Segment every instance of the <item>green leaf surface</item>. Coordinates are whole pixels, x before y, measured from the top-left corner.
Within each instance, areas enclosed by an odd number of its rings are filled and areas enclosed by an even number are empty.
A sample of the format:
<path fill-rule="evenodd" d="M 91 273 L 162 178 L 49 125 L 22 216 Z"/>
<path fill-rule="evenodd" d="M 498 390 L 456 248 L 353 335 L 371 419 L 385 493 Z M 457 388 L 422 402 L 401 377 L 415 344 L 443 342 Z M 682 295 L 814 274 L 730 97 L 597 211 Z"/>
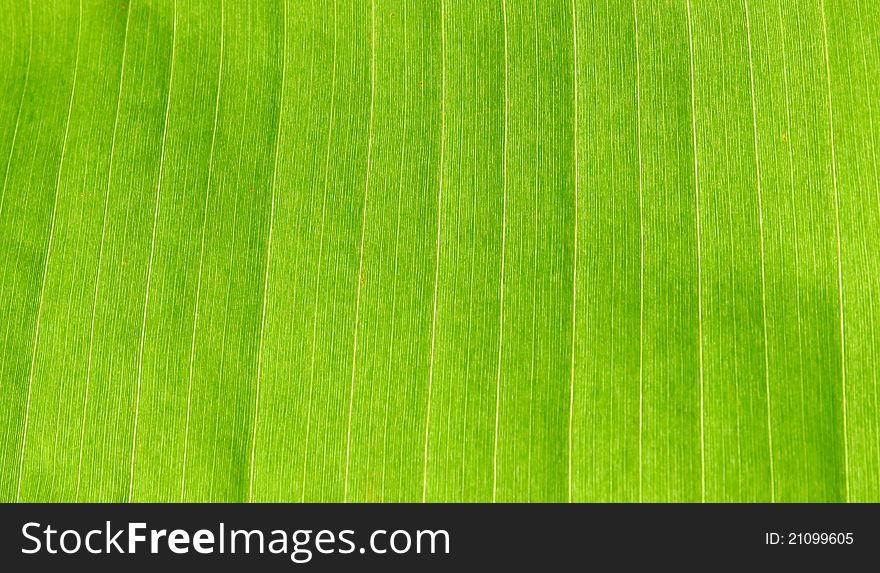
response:
<path fill-rule="evenodd" d="M 880 501 L 880 332 L 880 156 L 880 5 L 866 0 L 354 0 L 237 2 L 224 0 L 1 0 L 0 18 L 0 501 Z"/>

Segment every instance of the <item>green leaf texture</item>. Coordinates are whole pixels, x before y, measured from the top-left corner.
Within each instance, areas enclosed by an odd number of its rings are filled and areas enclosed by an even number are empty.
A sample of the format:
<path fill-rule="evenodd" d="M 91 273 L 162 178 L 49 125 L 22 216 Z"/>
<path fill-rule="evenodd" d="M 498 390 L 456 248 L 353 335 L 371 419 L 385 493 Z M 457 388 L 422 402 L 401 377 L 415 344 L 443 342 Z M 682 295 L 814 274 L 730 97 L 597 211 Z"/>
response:
<path fill-rule="evenodd" d="M 0 498 L 4 501 L 821 501 L 880 501 L 880 92 L 880 4 L 866 0 L 256 0 L 1 0 L 0 37 Z"/>

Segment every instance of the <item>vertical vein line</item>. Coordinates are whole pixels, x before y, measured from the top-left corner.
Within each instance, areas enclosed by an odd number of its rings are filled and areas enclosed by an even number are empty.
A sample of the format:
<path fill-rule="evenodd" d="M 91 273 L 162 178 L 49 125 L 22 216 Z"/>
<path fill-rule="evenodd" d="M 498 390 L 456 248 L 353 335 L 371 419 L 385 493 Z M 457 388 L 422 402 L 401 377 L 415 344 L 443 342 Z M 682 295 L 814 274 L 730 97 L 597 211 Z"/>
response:
<path fill-rule="evenodd" d="M 443 185 L 445 140 L 446 101 L 446 76 L 445 61 L 446 49 L 445 26 L 445 0 L 440 0 L 441 16 L 441 108 L 440 149 L 438 171 L 438 182 L 436 255 L 434 285 L 430 364 L 425 429 L 424 455 L 423 466 L 423 487 L 422 502 L 426 501 L 427 493 L 428 459 L 431 404 L 434 366 L 436 331 L 438 291 L 439 283 Z"/>
<path fill-rule="evenodd" d="M 870 136 L 870 145 L 872 164 L 872 170 L 878 207 L 880 209 L 880 177 L 878 177 L 877 156 L 875 144 L 873 109 L 870 96 L 865 98 L 868 116 L 868 125 Z M 863 23 L 864 19 L 862 11 L 861 2 L 857 0 L 857 8 L 858 36 L 862 42 L 861 46 L 863 74 L 866 87 L 871 90 L 871 77 L 868 70 L 867 51 L 864 42 L 866 38 Z M 875 429 L 880 425 L 880 402 L 877 395 L 878 386 L 877 379 L 877 370 L 873 369 L 872 380 L 874 384 L 875 422 Z M 874 327 L 873 296 L 870 300 L 871 316 L 871 332 L 872 348 L 877 348 Z M 880 432 L 875 431 L 875 439 L 877 459 L 880 462 Z"/>
<path fill-rule="evenodd" d="M 281 131 L 284 108 L 284 93 L 286 76 L 287 42 L 287 3 L 282 2 L 282 47 L 281 54 L 282 66 L 281 89 L 279 96 L 279 104 L 273 166 L 271 201 L 267 246 L 266 264 L 260 328 L 259 345 L 257 359 L 257 368 L 253 423 L 253 431 L 251 444 L 248 501 L 253 501 L 253 489 L 255 470 L 255 456 L 262 375 L 262 360 L 265 336 L 265 327 L 270 285 L 270 271 L 273 233 L 276 203 L 276 192 L 279 150 L 281 142 Z"/>
<path fill-rule="evenodd" d="M 494 439 L 493 456 L 493 503 L 497 498 L 497 472 L 498 450 L 500 403 L 501 376 L 503 349 L 504 319 L 504 294 L 506 231 L 507 220 L 506 216 L 507 206 L 508 172 L 507 167 L 508 153 L 509 110 L 508 83 L 509 73 L 507 15 L 506 0 L 502 0 L 502 16 L 504 44 L 503 48 L 504 66 L 504 113 L 503 128 L 502 177 L 503 181 L 502 212 L 501 253 L 500 287 L 499 344 L 497 362 Z"/>
<path fill-rule="evenodd" d="M 538 227 L 540 220 L 539 199 L 540 193 L 540 179 L 541 149 L 540 141 L 535 140 L 534 159 L 535 165 L 533 198 L 535 211 L 534 230 L 535 235 L 533 256 L 534 262 L 532 286 L 532 314 L 531 321 L 532 337 L 529 385 L 528 460 L 527 468 L 528 502 L 532 502 L 532 478 L 533 418 L 535 377 L 537 346 L 537 305 L 539 252 Z M 538 0 L 534 0 L 532 8 L 535 25 L 535 70 L 541 70 L 540 45 L 540 31 L 538 11 Z M 541 82 L 536 73 L 534 89 L 535 104 L 534 133 L 539 135 L 541 114 L 540 105 Z"/>
<path fill-rule="evenodd" d="M 276 195 L 273 182 L 270 212 L 265 276 L 261 318 L 260 337 L 257 361 L 257 370 L 253 422 L 253 429 L 251 441 L 250 463 L 248 497 L 248 502 L 253 501 L 253 487 L 255 467 L 255 456 L 260 398 L 262 367 L 262 352 L 264 344 L 264 335 L 269 293 L 269 269 L 271 261 L 271 247 L 275 213 Z M 280 121 L 280 110 L 279 112 L 279 123 Z"/>
<path fill-rule="evenodd" d="M 362 218 L 359 263 L 357 281 L 357 291 L 353 339 L 353 350 L 350 393 L 349 398 L 345 462 L 344 493 L 343 501 L 347 503 L 348 497 L 351 437 L 352 418 L 355 389 L 358 339 L 359 314 L 363 281 L 363 263 L 371 166 L 374 135 L 373 130 L 375 91 L 375 48 L 376 44 L 375 13 L 375 0 L 370 1 L 370 43 L 371 47 L 370 60 L 370 105 L 368 135 L 367 160 L 365 179 L 364 198 L 362 210 Z"/>
<path fill-rule="evenodd" d="M 849 500 L 848 430 L 847 426 L 846 381 L 844 299 L 841 247 L 839 207 L 839 196 L 836 159 L 830 63 L 827 28 L 824 1 L 819 0 L 822 27 L 828 103 L 830 144 L 832 175 L 834 194 L 835 229 L 838 271 L 839 318 L 841 355 L 842 407 L 844 443 L 844 484 L 845 502 Z"/>
<path fill-rule="evenodd" d="M 327 150 L 325 158 L 323 191 L 318 259 L 316 271 L 316 281 L 314 295 L 314 302 L 312 344 L 307 412 L 306 430 L 304 443 L 303 470 L 301 485 L 301 501 L 305 501 L 308 462 L 309 458 L 309 442 L 311 430 L 311 419 L 313 400 L 314 379 L 316 359 L 317 333 L 320 287 L 324 245 L 327 195 L 330 169 L 331 147 L 333 136 L 335 105 L 337 66 L 337 4 L 333 0 L 333 48 L 331 80 L 330 106 L 327 137 Z"/>
<path fill-rule="evenodd" d="M 86 384 L 83 408 L 83 416 L 80 440 L 80 448 L 77 475 L 77 486 L 75 496 L 77 502 L 79 498 L 84 447 L 84 442 L 92 367 L 95 319 L 97 312 L 97 307 L 106 232 L 106 227 L 113 168 L 113 161 L 125 73 L 125 59 L 127 50 L 131 5 L 130 3 L 126 11 L 126 20 L 120 69 L 119 85 L 110 146 L 107 182 L 102 219 L 102 226 L 93 300 L 90 323 Z"/>
<path fill-rule="evenodd" d="M 792 209 L 791 209 L 794 231 L 793 238 L 795 261 L 800 261 L 800 253 L 797 211 L 795 197 L 796 197 L 794 171 L 793 152 L 791 140 L 792 130 L 791 102 L 789 85 L 787 49 L 785 35 L 785 26 L 782 10 L 782 4 L 780 0 L 777 4 L 777 13 L 780 32 L 783 75 L 783 80 L 786 114 L 786 129 L 789 139 L 787 143 L 790 193 Z M 803 345 L 801 327 L 803 323 L 801 313 L 801 290 L 799 273 L 794 273 L 797 311 L 798 337 L 798 353 L 801 357 Z M 803 361 L 799 360 L 798 375 L 802 399 L 804 394 Z M 803 416 L 801 416 L 800 423 L 802 435 L 806 436 L 807 434 Z M 804 442 L 803 459 L 807 459 L 806 445 Z"/>
<path fill-rule="evenodd" d="M 606 0 L 604 13 L 606 29 L 606 47 L 607 97 L 609 119 L 608 123 L 608 175 L 610 181 L 614 181 L 618 175 L 615 169 L 615 143 L 617 135 L 615 130 L 614 109 L 615 94 L 614 77 L 614 50 L 611 43 L 615 33 L 614 18 L 612 14 L 611 2 Z M 614 384 L 608 384 L 608 422 L 607 426 L 611 437 L 608 441 L 607 448 L 609 467 L 613 467 L 616 446 L 614 438 L 615 418 L 615 389 Z M 607 482 L 607 500 L 613 500 L 615 496 L 615 472 L 610 470 Z M 608 303 L 609 311 L 608 324 L 615 325 L 615 299 L 613 289 Z M 615 356 L 612 351 L 609 356 L 608 375 L 610 380 L 615 380 Z M 613 197 L 611 203 L 613 208 L 615 203 Z"/>
<path fill-rule="evenodd" d="M 392 303 L 389 333 L 388 372 L 387 380 L 390 388 L 392 386 L 393 374 L 394 345 L 396 328 L 396 320 L 400 231 L 405 164 L 407 157 L 407 147 L 409 104 L 409 82 L 407 20 L 406 0 L 403 1 L 402 17 L 403 55 L 403 96 L 402 106 L 403 110 L 401 131 L 402 135 L 400 156 L 395 238 L 394 249 L 394 268 L 391 297 Z M 386 392 L 383 432 L 382 502 L 386 501 L 385 493 L 387 461 L 387 437 L 389 404 L 392 392 Z"/>
<path fill-rule="evenodd" d="M 638 188 L 640 239 L 639 297 L 639 406 L 638 421 L 639 425 L 638 456 L 639 462 L 638 485 L 638 495 L 640 503 L 643 498 L 643 379 L 644 363 L 643 359 L 644 319 L 644 238 L 645 230 L 643 210 L 643 160 L 641 122 L 641 90 L 640 67 L 640 56 L 638 36 L 638 18 L 637 1 L 633 0 L 634 30 L 636 77 L 636 127 L 638 158 Z"/>
<path fill-rule="evenodd" d="M 16 119 L 11 142 L 9 154 L 5 170 L 2 191 L 0 191 L 0 213 L 1 215 L 5 201 L 5 195 L 19 128 L 20 124 L 21 114 L 26 94 L 29 81 L 33 48 L 33 27 L 32 0 L 28 0 L 28 17 L 29 27 L 28 54 L 25 72 L 25 77 L 22 86 L 22 91 L 16 114 Z"/>
<path fill-rule="evenodd" d="M 78 7 L 77 34 L 74 72 L 67 118 L 66 122 L 64 140 L 56 182 L 56 195 L 60 185 L 60 181 L 67 142 L 77 79 L 80 53 L 82 22 L 82 0 L 78 0 Z M 57 452 L 59 441 L 59 432 L 61 428 L 61 414 L 64 389 L 64 377 L 60 382 L 58 393 L 59 398 L 56 413 L 54 442 L 52 460 L 52 465 L 53 485 L 57 474 L 56 470 L 57 464 Z M 54 210 L 53 212 L 53 222 L 54 220 Z M 46 263 L 48 267 L 48 257 Z"/>
<path fill-rule="evenodd" d="M 187 392 L 187 401 L 181 484 L 181 502 L 184 502 L 187 462 L 188 442 L 191 408 L 191 396 L 194 368 L 195 349 L 201 291 L 207 222 L 209 207 L 210 191 L 212 179 L 216 136 L 218 123 L 221 93 L 225 27 L 224 4 L 221 0 L 220 5 L 220 41 L 218 71 L 217 88 L 208 169 L 208 176 L 206 187 L 199 255 L 199 266 L 194 308 L 193 330 L 189 366 Z"/>
<path fill-rule="evenodd" d="M 474 290 L 475 264 L 476 256 L 475 251 L 471 249 L 467 260 L 468 274 L 466 281 L 468 288 L 467 298 L 468 304 L 465 314 L 470 317 L 474 311 Z M 461 402 L 462 436 L 468 436 L 470 431 L 468 426 L 469 418 L 469 406 L 471 399 L 471 384 L 465 384 Z M 460 448 L 460 469 L 458 473 L 461 482 L 466 484 L 467 446 Z M 474 336 L 473 321 L 468 321 L 463 348 L 471 349 Z M 473 361 L 468 357 L 465 361 L 464 373 L 462 379 L 466 381 L 471 380 L 471 374 L 473 367 Z M 476 213 L 478 208 L 478 193 L 472 193 L 470 208 L 472 213 Z M 457 151 L 464 158 L 465 137 L 458 136 Z M 479 224 L 476 217 L 471 217 L 469 232 L 474 236 Z M 478 153 L 477 146 L 473 145 L 469 159 L 474 166 L 477 162 Z M 447 458 L 451 457 L 452 440 L 447 440 L 444 454 Z M 470 175 L 470 184 L 476 189 L 478 175 L 474 170 Z M 476 73 L 472 75 L 472 90 L 478 90 L 479 77 Z M 465 102 L 463 97 L 459 102 L 459 112 L 462 118 L 465 114 Z M 471 40 L 476 44 L 479 35 L 477 27 L 473 27 Z M 472 65 L 476 67 L 479 63 L 479 54 L 474 50 Z M 464 49 L 460 43 L 459 48 L 459 60 L 464 61 Z M 446 430 L 449 431 L 451 416 L 446 416 Z M 456 206 L 461 207 L 460 197 Z"/>
<path fill-rule="evenodd" d="M 41 282 L 40 293 L 37 312 L 34 341 L 28 380 L 24 427 L 21 448 L 18 481 L 16 496 L 16 503 L 20 498 L 24 465 L 24 457 L 29 425 L 29 413 L 34 373 L 40 329 L 40 324 L 51 252 L 53 244 L 60 182 L 68 140 L 71 115 L 76 87 L 80 52 L 82 17 L 82 0 L 80 0 L 77 25 L 77 33 L 75 63 L 61 153 L 56 178 L 49 235 L 46 254 Z M 61 383 L 63 391 L 63 377 Z"/>
<path fill-rule="evenodd" d="M 705 469 L 705 441 L 704 400 L 703 327 L 702 298 L 701 221 L 699 198 L 699 177 L 695 101 L 695 71 L 691 6 L 690 0 L 687 1 L 687 13 L 690 65 L 691 109 L 694 163 L 694 176 L 696 223 L 698 291 L 698 325 L 699 347 L 699 390 L 700 412 L 700 445 L 701 501 L 706 502 Z"/>
<path fill-rule="evenodd" d="M 577 291 L 578 221 L 579 187 L 578 132 L 578 68 L 577 55 L 578 51 L 577 32 L 577 17 L 575 0 L 571 1 L 572 18 L 573 82 L 573 141 L 574 163 L 574 214 L 572 279 L 573 283 L 571 351 L 571 365 L 569 399 L 568 441 L 568 502 L 572 502 L 573 436 L 574 399 L 575 375 L 575 354 L 577 319 L 576 309 Z"/>
<path fill-rule="evenodd" d="M 132 442 L 130 461 L 130 479 L 128 495 L 128 501 L 131 502 L 133 494 L 135 462 L 138 431 L 140 397 L 141 393 L 143 366 L 143 357 L 145 342 L 149 300 L 157 231 L 160 209 L 161 188 L 163 175 L 172 92 L 176 43 L 176 0 L 172 4 L 172 48 L 168 87 L 158 174 L 157 183 L 157 188 L 152 229 L 150 253 L 148 264 L 144 306 L 138 354 L 136 394 Z"/>
<path fill-rule="evenodd" d="M 775 502 L 775 479 L 771 417 L 771 401 L 769 371 L 769 355 L 766 310 L 765 252 L 765 246 L 763 216 L 763 204 L 759 150 L 756 100 L 754 78 L 753 55 L 748 0 L 744 0 L 749 60 L 750 91 L 753 120 L 753 128 L 758 204 L 759 227 L 761 254 L 761 288 L 765 386 L 767 406 L 767 423 L 769 447 L 769 466 L 771 493 L 771 502 Z"/>

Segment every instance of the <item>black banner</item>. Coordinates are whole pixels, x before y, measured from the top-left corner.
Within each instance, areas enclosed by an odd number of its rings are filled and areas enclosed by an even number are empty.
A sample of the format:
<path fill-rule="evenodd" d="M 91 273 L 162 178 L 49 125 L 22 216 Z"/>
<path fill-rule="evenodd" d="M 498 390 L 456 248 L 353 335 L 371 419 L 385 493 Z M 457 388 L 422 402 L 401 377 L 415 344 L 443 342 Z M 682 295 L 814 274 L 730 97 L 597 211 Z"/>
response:
<path fill-rule="evenodd" d="M 874 564 L 880 539 L 880 505 L 337 505 L 233 504 L 201 505 L 21 505 L 0 505 L 0 550 L 5 571 L 34 571 L 84 567 L 92 571 L 118 571 L 124 567 L 160 567 L 165 572 L 253 567 L 255 571 L 335 571 L 357 567 L 378 568 L 384 571 L 445 571 L 462 566 L 545 570 L 549 567 L 582 571 L 643 566 L 691 570 L 776 565 L 844 568 L 856 564 Z"/>

